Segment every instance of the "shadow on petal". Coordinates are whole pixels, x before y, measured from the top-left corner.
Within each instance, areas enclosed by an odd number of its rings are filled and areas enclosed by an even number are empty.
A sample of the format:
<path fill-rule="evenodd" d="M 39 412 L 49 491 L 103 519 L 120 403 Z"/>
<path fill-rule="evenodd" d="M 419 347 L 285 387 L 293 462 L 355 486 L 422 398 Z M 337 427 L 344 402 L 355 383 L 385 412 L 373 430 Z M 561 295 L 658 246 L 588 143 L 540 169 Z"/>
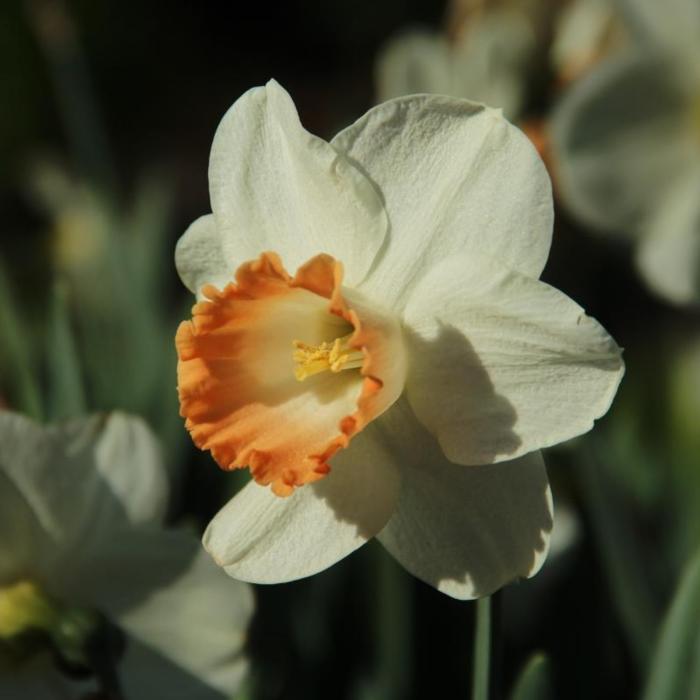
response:
<path fill-rule="evenodd" d="M 385 450 L 382 444 L 376 442 L 371 434 L 364 431 L 354 437 L 348 448 L 340 451 L 333 456 L 331 474 L 310 486 L 319 498 L 323 499 L 332 510 L 337 521 L 349 523 L 356 526 L 356 535 L 365 540 L 375 536 L 385 526 L 395 509 L 398 498 L 400 481 L 395 462 Z"/>
<path fill-rule="evenodd" d="M 505 397 L 497 393 L 486 370 L 472 345 L 462 332 L 447 324 L 441 324 L 437 336 L 429 341 L 408 330 L 404 331 L 410 350 L 411 362 L 407 384 L 407 395 L 418 419 L 436 437 L 449 460 L 463 464 L 485 464 L 504 459 L 516 452 L 523 442 L 514 430 L 517 419 L 516 409 Z"/>
<path fill-rule="evenodd" d="M 414 362 L 409 370 L 415 392 L 426 392 L 424 404 L 431 408 L 423 424 L 444 438 L 448 445 L 456 439 L 462 444 L 466 439 L 471 452 L 475 452 L 486 461 L 515 452 L 521 443 L 513 428 L 517 416 L 514 408 L 506 399 L 496 393 L 485 369 L 468 340 L 456 329 L 443 324 L 437 338 L 428 342 L 405 328 L 404 332 Z M 331 459 L 331 473 L 310 487 L 335 513 L 336 520 L 356 525 L 358 536 L 368 540 L 382 529 L 397 506 L 401 478 L 414 478 L 402 469 L 406 464 L 414 464 L 417 469 L 433 470 L 433 465 L 443 463 L 450 466 L 436 441 L 416 419 L 415 415 L 405 399 L 400 399 L 390 409 L 355 436 L 347 449 L 341 450 Z M 449 386 L 453 397 L 455 387 L 462 388 L 459 398 L 471 420 L 465 420 L 462 413 L 444 400 L 440 393 L 441 386 Z M 434 451 L 429 455 L 422 456 L 425 445 L 430 445 Z M 421 375 L 420 365 L 429 367 L 429 374 Z"/>
<path fill-rule="evenodd" d="M 553 524 L 551 495 L 543 460 L 538 452 L 514 460 L 486 466 L 463 466 L 447 462 L 434 438 L 418 424 L 403 401 L 400 409 L 404 432 L 394 431 L 392 437 L 401 466 L 401 489 L 396 512 L 378 538 L 391 554 L 410 572 L 441 591 L 456 598 L 465 599 L 487 595 L 515 579 L 533 575 L 544 561 Z"/>

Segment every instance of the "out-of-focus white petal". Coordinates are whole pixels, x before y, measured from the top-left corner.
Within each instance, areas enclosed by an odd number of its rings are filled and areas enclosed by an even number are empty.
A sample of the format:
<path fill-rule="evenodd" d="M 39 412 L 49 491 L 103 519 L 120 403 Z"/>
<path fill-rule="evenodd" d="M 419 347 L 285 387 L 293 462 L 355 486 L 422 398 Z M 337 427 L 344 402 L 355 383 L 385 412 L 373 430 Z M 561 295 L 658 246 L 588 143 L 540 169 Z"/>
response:
<path fill-rule="evenodd" d="M 253 607 L 249 586 L 231 581 L 210 560 L 195 537 L 182 532 L 157 529 L 165 507 L 165 479 L 157 441 L 142 420 L 116 413 L 44 428 L 19 415 L 4 412 L 0 416 L 0 485 L 4 485 L 0 513 L 0 532 L 20 554 L 0 558 L 0 575 L 27 576 L 63 603 L 99 610 L 133 637 L 119 674 L 128 697 L 145 700 L 162 695 L 170 698 L 217 697 L 236 690 L 247 665 L 242 655 L 245 629 Z M 22 672 L 14 678 L 10 697 L 44 697 L 41 693 L 50 687 L 55 700 L 85 695 L 90 688 L 76 689 L 73 684 L 63 683 L 54 671 L 39 658 L 35 667 L 37 677 L 29 680 Z"/>
<path fill-rule="evenodd" d="M 398 492 L 398 475 L 393 464 L 389 463 L 363 431 L 355 436 L 349 448 L 338 452 L 331 460 L 332 472 L 318 482 L 298 488 L 289 497 L 279 498 L 268 489 L 252 482 L 242 489 L 213 519 L 204 535 L 204 545 L 218 563 L 234 578 L 257 583 L 276 583 L 298 579 L 322 571 L 352 552 L 381 530 L 393 512 Z"/>
<path fill-rule="evenodd" d="M 550 538 L 549 559 L 550 563 L 555 558 L 565 553 L 575 545 L 581 536 L 581 525 L 577 514 L 573 507 L 564 502 L 556 500 L 554 507 L 554 523 Z"/>
<path fill-rule="evenodd" d="M 530 22 L 525 13 L 509 10 L 493 10 L 481 14 L 453 48 L 453 88 L 449 94 L 465 97 L 503 110 L 504 115 L 509 119 L 517 118 L 521 110 L 530 67 L 536 47 L 535 36 Z"/>
<path fill-rule="evenodd" d="M 31 511 L 36 524 L 32 532 L 39 537 L 46 537 L 44 556 L 33 555 L 30 570 L 46 571 L 55 566 L 58 559 L 74 555 L 79 558 L 81 549 L 110 536 L 113 527 L 160 522 L 166 507 L 167 483 L 156 438 L 141 419 L 118 413 L 95 416 L 45 428 L 20 415 L 0 412 L 0 462 L 6 477 Z"/>
<path fill-rule="evenodd" d="M 468 599 L 487 595 L 519 577 L 530 577 L 538 571 L 545 559 L 552 525 L 552 502 L 545 469 L 539 452 L 496 465 L 467 467 L 453 464 L 445 459 L 436 442 L 419 424 L 404 403 L 378 421 L 375 431 L 389 448 L 387 452 L 400 464 L 402 473 L 400 496 L 396 511 L 378 539 L 407 570 L 444 593 L 455 598 Z"/>
<path fill-rule="evenodd" d="M 145 700 L 158 696 L 171 698 L 216 697 L 215 689 L 229 695 L 236 690 L 246 669 L 246 663 L 242 654 L 248 622 L 253 608 L 250 586 L 232 580 L 213 564 L 198 540 L 186 531 L 149 528 L 122 528 L 113 530 L 111 538 L 99 548 L 91 548 L 70 568 L 54 572 L 52 583 L 58 586 L 63 597 L 99 609 L 122 628 L 128 636 L 127 651 L 122 663 L 121 676 L 126 697 Z"/>
<path fill-rule="evenodd" d="M 388 224 L 380 196 L 373 184 L 353 165 L 326 142 L 303 129 L 291 98 L 279 84 L 271 80 L 266 86 L 250 90 L 237 100 L 222 119 L 215 136 L 210 157 L 209 178 L 211 202 L 225 263 L 233 271 L 242 263 L 270 250 L 277 252 L 291 272 L 318 253 L 327 253 L 344 262 L 347 283 L 353 287 L 365 276 L 385 238 Z"/>
<path fill-rule="evenodd" d="M 89 473 L 96 473 L 96 484 L 92 485 L 89 478 L 82 478 L 82 489 L 85 500 L 89 498 L 96 512 L 91 519 L 93 531 L 98 530 L 102 522 L 108 527 L 108 518 L 124 518 L 131 525 L 161 524 L 167 507 L 168 491 L 167 477 L 162 461 L 161 448 L 155 435 L 142 418 L 119 412 L 113 412 L 105 416 L 92 419 L 97 432 L 93 433 L 94 437 L 89 437 L 87 429 L 78 423 L 74 429 L 72 422 L 65 425 L 65 434 L 70 437 L 72 446 L 79 444 L 87 446 L 94 440 L 94 464 L 83 468 Z M 106 489 L 110 490 L 100 503 L 99 497 Z M 110 515 L 109 503 L 113 507 Z M 112 499 L 106 501 L 110 494 Z"/>
<path fill-rule="evenodd" d="M 552 206 L 550 182 L 541 160 L 529 140 L 501 116 L 500 112 L 462 100 L 432 95 L 422 95 L 392 100 L 376 107 L 336 137 L 332 143 L 367 172 L 381 189 L 391 224 L 388 245 L 361 289 L 395 308 L 403 306 L 405 293 L 424 271 L 442 260 L 458 253 L 486 255 L 528 275 L 539 276 L 548 256 L 552 226 Z"/>
<path fill-rule="evenodd" d="M 670 301 L 681 304 L 700 301 L 700 166 L 683 178 L 677 178 L 675 187 L 671 188 L 642 228 L 643 236 L 637 251 L 637 265 L 649 284 L 656 292 Z"/>
<path fill-rule="evenodd" d="M 378 101 L 382 102 L 393 98 L 420 93 L 453 94 L 452 71 L 448 41 L 439 34 L 425 31 L 411 31 L 400 35 L 390 40 L 378 56 L 375 67 Z"/>
<path fill-rule="evenodd" d="M 575 84 L 566 94 L 554 112 L 552 120 L 552 141 L 554 166 L 561 195 L 572 211 L 584 221 L 600 228 L 634 233 L 638 225 L 654 206 L 665 186 L 699 156 L 687 113 L 686 86 L 681 83 L 682 70 L 670 59 L 657 53 L 630 49 L 600 64 L 597 69 Z"/>
<path fill-rule="evenodd" d="M 631 31 L 644 47 L 648 48 L 650 44 L 657 44 L 667 50 L 675 51 L 683 48 L 696 46 L 700 35 L 700 4 L 695 0 L 667 0 L 663 3 L 656 0 L 635 0 L 616 3 L 620 8 Z"/>
<path fill-rule="evenodd" d="M 410 363 L 407 385 L 408 398 L 421 422 L 436 435 L 449 460 L 462 464 L 485 464 L 513 458 L 562 441 L 590 430 L 594 420 L 607 411 L 624 371 L 619 348 L 602 327 L 567 296 L 548 285 L 473 255 L 456 257 L 432 269 L 416 287 L 405 310 Z"/>
<path fill-rule="evenodd" d="M 178 241 L 175 252 L 175 263 L 179 276 L 188 289 L 197 295 L 198 299 L 202 299 L 201 289 L 204 284 L 212 284 L 219 288 L 225 287 L 233 278 L 235 268 L 224 252 L 222 242 L 213 215 L 209 214 L 199 218 L 192 223 Z"/>
<path fill-rule="evenodd" d="M 557 15 L 554 30 L 554 38 L 550 52 L 552 63 L 560 80 L 567 81 L 577 78 L 605 55 L 605 51 L 614 43 L 621 40 L 620 19 L 613 4 L 604 0 L 570 0 Z"/>
<path fill-rule="evenodd" d="M 465 34 L 452 45 L 442 35 L 421 31 L 412 31 L 399 36 L 389 42 L 378 58 L 376 70 L 379 101 L 384 101 L 392 98 L 421 93 L 443 94 L 478 101 L 503 110 L 508 118 L 516 117 L 522 103 L 527 69 L 535 45 L 533 32 L 525 16 L 512 11 L 490 11 L 480 16 Z"/>
<path fill-rule="evenodd" d="M 238 676 L 247 619 L 251 611 L 251 594 L 247 586 L 232 581 L 212 565 L 195 537 L 183 531 L 164 531 L 153 528 L 117 528 L 112 531 L 112 537 L 99 548 L 92 547 L 69 568 L 64 567 L 54 572 L 49 582 L 64 599 L 99 609 L 137 640 L 135 646 L 129 638 L 124 665 L 124 681 L 130 689 L 128 697 L 149 698 L 157 687 L 165 688 L 169 679 L 176 687 L 181 683 L 188 688 L 206 685 L 219 686 L 214 680 L 231 672 Z M 223 591 L 227 591 L 226 605 L 222 605 Z M 221 688 L 232 692 L 236 686 Z"/>

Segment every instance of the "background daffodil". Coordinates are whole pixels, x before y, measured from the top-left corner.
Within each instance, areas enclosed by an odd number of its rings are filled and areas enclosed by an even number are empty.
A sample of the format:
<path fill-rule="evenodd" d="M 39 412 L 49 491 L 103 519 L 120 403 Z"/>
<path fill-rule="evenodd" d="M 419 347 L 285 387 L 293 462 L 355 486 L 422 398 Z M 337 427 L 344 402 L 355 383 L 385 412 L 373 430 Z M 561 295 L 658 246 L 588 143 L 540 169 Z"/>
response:
<path fill-rule="evenodd" d="M 636 241 L 636 265 L 653 291 L 676 303 L 697 302 L 700 297 L 700 51 L 700 8 L 694 1 L 676 0 L 669 4 L 640 0 L 623 4 L 630 40 L 598 65 L 567 92 L 552 114 L 552 144 L 557 180 L 563 200 L 582 221 L 603 230 L 627 234 Z"/>
<path fill-rule="evenodd" d="M 537 48 L 535 32 L 527 13 L 516 7 L 505 7 L 471 12 L 444 33 L 415 29 L 405 31 L 388 41 L 378 56 L 375 69 L 378 101 L 416 93 L 435 93 L 469 98 L 502 109 L 509 119 L 514 119 L 521 114 L 525 97 L 528 70 L 533 64 Z"/>
<path fill-rule="evenodd" d="M 0 660 L 5 660 L 6 652 L 21 652 L 15 666 L 3 664 L 0 670 L 0 697 L 16 700 L 40 700 L 84 696 L 97 686 L 86 670 L 100 671 L 113 686 L 102 690 L 123 693 L 124 698 L 218 698 L 236 691 L 248 666 L 242 648 L 253 603 L 249 586 L 226 579 L 201 550 L 195 538 L 183 531 L 162 529 L 168 490 L 158 442 L 142 420 L 119 413 L 76 420 L 44 428 L 17 413 L 1 412 L 0 423 Z M 94 638 L 89 620 L 106 619 L 112 632 L 110 639 Z M 87 625 L 83 640 L 70 633 Z M 78 676 L 60 671 L 78 665 Z"/>

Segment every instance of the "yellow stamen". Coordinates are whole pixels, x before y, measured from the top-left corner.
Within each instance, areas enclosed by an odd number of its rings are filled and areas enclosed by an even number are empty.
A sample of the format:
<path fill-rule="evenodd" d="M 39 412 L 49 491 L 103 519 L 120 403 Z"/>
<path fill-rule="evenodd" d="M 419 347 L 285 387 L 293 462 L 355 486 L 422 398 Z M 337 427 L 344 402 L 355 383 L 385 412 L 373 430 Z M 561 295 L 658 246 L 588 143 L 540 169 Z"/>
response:
<path fill-rule="evenodd" d="M 99 614 L 94 610 L 66 605 L 51 596 L 41 587 L 32 581 L 22 580 L 6 586 L 0 586 L 0 651 L 9 651 L 20 655 L 29 654 L 44 648 L 47 643 L 57 652 L 64 661 L 76 667 L 90 667 L 90 660 L 87 645 L 99 631 L 102 620 Z M 28 638 L 26 632 L 43 632 L 41 644 L 23 644 Z"/>
<path fill-rule="evenodd" d="M 57 622 L 59 611 L 55 603 L 37 585 L 30 581 L 23 580 L 8 586 L 0 587 L 0 639 L 9 639 L 31 628 L 35 628 L 48 630 Z"/>
<path fill-rule="evenodd" d="M 345 370 L 363 367 L 364 353 L 360 350 L 351 347 L 349 343 L 352 333 L 343 337 L 337 338 L 331 342 L 323 342 L 318 345 L 310 345 L 298 340 L 293 341 L 293 358 L 296 364 L 295 371 L 295 376 L 298 381 L 303 381 L 308 377 L 328 370 L 335 373 Z"/>

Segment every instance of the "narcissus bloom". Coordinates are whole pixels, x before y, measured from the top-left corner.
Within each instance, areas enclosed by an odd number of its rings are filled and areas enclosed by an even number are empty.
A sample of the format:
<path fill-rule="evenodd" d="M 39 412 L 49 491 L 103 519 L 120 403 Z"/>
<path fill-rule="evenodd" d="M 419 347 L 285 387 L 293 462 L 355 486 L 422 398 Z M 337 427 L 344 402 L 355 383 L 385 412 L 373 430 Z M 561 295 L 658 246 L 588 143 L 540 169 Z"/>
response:
<path fill-rule="evenodd" d="M 209 177 L 213 213 L 196 220 L 177 244 L 176 261 L 180 276 L 200 300 L 177 332 L 181 412 L 197 446 L 209 450 L 223 469 L 250 466 L 253 479 L 215 517 L 204 536 L 205 547 L 232 576 L 255 582 L 284 582 L 327 568 L 375 535 L 410 572 L 456 598 L 487 594 L 516 577 L 533 575 L 543 561 L 551 528 L 551 498 L 539 449 L 587 431 L 609 406 L 622 373 L 621 353 L 608 334 L 570 299 L 537 279 L 547 259 L 552 229 L 552 198 L 547 174 L 529 141 L 496 110 L 457 99 L 426 95 L 401 98 L 379 105 L 328 143 L 304 131 L 289 95 L 274 81 L 245 93 L 222 119 L 212 146 Z"/>
<path fill-rule="evenodd" d="M 82 634 L 94 634 L 88 623 L 98 612 L 120 629 L 126 639 L 110 661 L 103 643 L 90 644 L 102 664 L 116 664 L 116 674 L 125 698 L 148 700 L 155 697 L 216 699 L 236 691 L 248 666 L 242 650 L 253 604 L 250 586 L 228 579 L 213 563 L 190 533 L 162 528 L 167 504 L 167 482 L 158 442 L 142 420 L 119 413 L 76 420 L 45 428 L 18 414 L 0 412 L 0 697 L 15 700 L 56 700 L 86 696 L 97 688 L 94 678 L 79 680 L 60 672 L 49 648 L 51 639 L 64 663 L 82 659 Z M 6 663 L 6 651 L 23 648 L 24 662 L 14 667 Z M 31 650 L 23 647 L 34 640 Z"/>
<path fill-rule="evenodd" d="M 674 303 L 700 302 L 700 5 L 694 0 L 673 0 L 669 3 L 639 0 L 624 4 L 630 41 L 603 61 L 567 92 L 552 116 L 552 147 L 559 189 L 566 204 L 585 222 L 603 230 L 627 234 L 637 243 L 636 260 L 640 272 L 652 289 Z"/>
<path fill-rule="evenodd" d="M 431 93 L 450 95 L 477 100 L 502 109 L 510 120 L 520 115 L 525 95 L 528 68 L 532 65 L 536 49 L 536 37 L 526 13 L 513 9 L 497 9 L 467 15 L 458 28 L 444 34 L 423 30 L 410 30 L 390 40 L 379 54 L 375 68 L 378 97 L 381 101 L 408 94 Z"/>
<path fill-rule="evenodd" d="M 564 86 L 585 74 L 607 55 L 626 41 L 625 30 L 614 5 L 604 0 L 571 0 L 558 11 L 553 31 L 553 35 L 550 57 L 559 85 Z"/>

